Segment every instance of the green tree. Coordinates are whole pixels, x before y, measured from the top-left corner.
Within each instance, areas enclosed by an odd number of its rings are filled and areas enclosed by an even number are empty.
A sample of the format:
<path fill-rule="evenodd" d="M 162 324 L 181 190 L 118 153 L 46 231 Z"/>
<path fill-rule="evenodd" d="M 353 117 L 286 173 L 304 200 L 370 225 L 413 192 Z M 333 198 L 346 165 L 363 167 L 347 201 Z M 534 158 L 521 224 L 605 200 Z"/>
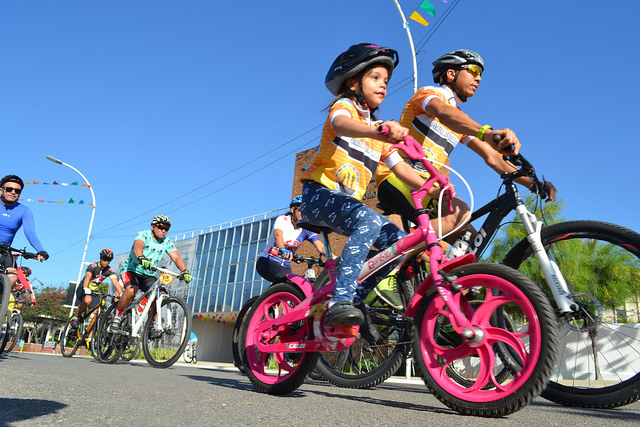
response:
<path fill-rule="evenodd" d="M 66 294 L 66 290 L 52 287 L 50 286 L 46 286 L 35 291 L 35 297 L 38 304 L 31 306 L 25 306 L 21 312 L 25 320 L 34 321 L 37 317 L 46 316 L 61 320 L 66 320 L 68 317 L 68 311 L 63 306 Z"/>

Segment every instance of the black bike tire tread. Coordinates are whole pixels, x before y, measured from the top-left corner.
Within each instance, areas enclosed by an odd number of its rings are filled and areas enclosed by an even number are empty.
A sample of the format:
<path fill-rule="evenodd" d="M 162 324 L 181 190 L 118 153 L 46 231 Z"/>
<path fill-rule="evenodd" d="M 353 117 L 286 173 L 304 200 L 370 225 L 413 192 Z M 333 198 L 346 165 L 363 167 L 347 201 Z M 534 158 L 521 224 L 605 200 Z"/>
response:
<path fill-rule="evenodd" d="M 561 385 L 552 381 L 541 395 L 546 399 L 565 406 L 598 409 L 611 409 L 626 405 L 640 400 L 640 373 L 622 383 L 607 387 L 591 389 Z M 599 221 L 587 220 L 574 220 L 551 225 L 542 230 L 542 240 L 549 239 L 555 236 L 561 236 L 573 232 L 597 233 L 601 235 L 608 235 L 617 239 L 627 242 L 640 249 L 640 234 L 619 225 Z M 525 238 L 505 256 L 504 263 L 517 269 L 529 256 L 530 245 Z"/>
<path fill-rule="evenodd" d="M 12 335 L 14 336 L 13 340 L 9 346 L 5 348 L 4 352 L 10 352 L 14 349 L 20 338 L 22 333 L 23 327 L 23 319 L 20 313 L 14 313 L 16 314 L 12 314 L 12 318 L 15 316 L 17 316 L 19 320 L 18 325 L 17 331 Z"/>
<path fill-rule="evenodd" d="M 72 318 L 68 318 L 70 319 L 66 322 L 62 332 L 62 338 L 60 341 L 60 350 L 63 357 L 69 358 L 75 355 L 80 344 L 81 340 L 77 340 L 76 343 L 70 352 L 66 352 L 65 348 L 66 337 L 71 324 Z"/>
<path fill-rule="evenodd" d="M 163 362 L 159 362 L 152 358 L 148 348 L 148 330 L 152 327 L 152 322 L 148 321 L 155 316 L 156 310 L 155 304 L 151 309 L 148 314 L 147 322 L 144 328 L 142 339 L 142 348 L 146 361 L 152 366 L 156 368 L 166 368 L 171 366 L 180 358 L 184 351 L 189 340 L 189 336 L 186 332 L 182 343 L 177 352 L 169 359 Z M 185 312 L 185 319 L 187 323 L 186 327 L 186 331 L 191 331 L 191 313 L 189 308 L 185 301 L 180 298 L 172 296 L 163 298 L 162 305 L 166 305 L 171 302 L 175 302 L 182 306 Z"/>
<path fill-rule="evenodd" d="M 236 323 L 234 326 L 232 337 L 232 353 L 234 365 L 241 373 L 247 373 L 243 363 L 242 354 L 239 347 L 240 338 L 242 337 L 241 333 L 244 319 L 259 296 L 254 296 L 247 301 L 242 307 L 236 318 Z"/>
<path fill-rule="evenodd" d="M 5 315 L 8 315 L 8 308 L 10 297 L 11 287 L 10 280 L 8 276 L 4 274 L 0 274 L 0 284 L 3 288 L 0 301 L 0 320 L 4 322 Z M 4 349 L 8 338 L 6 332 L 0 341 L 0 354 L 4 353 Z"/>
<path fill-rule="evenodd" d="M 98 345 L 98 352 L 100 361 L 104 363 L 111 364 L 115 363 L 121 356 L 124 349 L 122 346 L 118 346 L 119 348 L 113 350 L 113 354 L 108 358 L 104 358 L 102 354 L 101 347 L 101 342 L 102 334 L 106 333 L 109 334 L 107 330 L 110 322 L 106 321 L 109 317 L 109 314 L 113 312 L 116 309 L 117 305 L 115 302 L 113 305 L 106 310 L 104 314 L 103 321 L 96 337 Z"/>
<path fill-rule="evenodd" d="M 477 263 L 462 266 L 449 273 L 458 276 L 466 271 L 470 274 L 492 274 L 506 279 L 513 283 L 517 283 L 533 305 L 538 315 L 543 337 L 543 342 L 537 368 L 532 374 L 530 380 L 518 390 L 503 399 L 492 402 L 466 402 L 442 392 L 423 367 L 424 362 L 420 350 L 420 328 L 425 311 L 432 299 L 426 299 L 421 302 L 416 318 L 413 332 L 414 336 L 414 359 L 427 388 L 443 403 L 450 408 L 462 414 L 467 415 L 486 417 L 502 417 L 515 412 L 527 405 L 544 390 L 555 365 L 557 337 L 556 318 L 545 295 L 538 286 L 520 272 L 500 264 Z"/>

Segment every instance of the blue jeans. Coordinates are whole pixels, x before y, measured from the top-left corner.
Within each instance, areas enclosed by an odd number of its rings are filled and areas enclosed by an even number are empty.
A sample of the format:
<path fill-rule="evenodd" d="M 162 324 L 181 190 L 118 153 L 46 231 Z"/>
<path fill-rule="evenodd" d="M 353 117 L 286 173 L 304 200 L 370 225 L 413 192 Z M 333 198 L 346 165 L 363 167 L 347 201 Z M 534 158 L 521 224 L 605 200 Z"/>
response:
<path fill-rule="evenodd" d="M 332 190 L 316 182 L 307 180 L 303 183 L 302 202 L 300 209 L 303 221 L 315 225 L 328 227 L 342 235 L 349 236 L 342 253 L 336 281 L 335 291 L 332 300 L 353 302 L 357 298 L 364 299 L 377 283 L 391 271 L 394 265 L 387 266 L 359 285 L 358 280 L 359 274 L 372 246 L 383 250 L 407 234 L 382 215 L 373 210 L 354 198 L 336 190 Z"/>

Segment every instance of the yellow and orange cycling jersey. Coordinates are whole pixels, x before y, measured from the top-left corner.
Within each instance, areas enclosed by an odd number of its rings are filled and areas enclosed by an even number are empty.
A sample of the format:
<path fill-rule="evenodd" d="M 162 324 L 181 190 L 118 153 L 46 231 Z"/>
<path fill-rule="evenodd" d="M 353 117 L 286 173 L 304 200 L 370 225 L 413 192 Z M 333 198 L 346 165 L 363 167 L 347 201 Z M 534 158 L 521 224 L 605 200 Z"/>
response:
<path fill-rule="evenodd" d="M 379 140 L 368 138 L 356 138 L 337 135 L 331 124 L 333 118 L 343 115 L 372 126 L 377 126 L 379 122 L 374 121 L 369 110 L 363 110 L 357 107 L 354 102 L 347 98 L 343 98 L 333 103 L 324 126 L 319 149 L 310 166 L 301 177 L 301 181 L 310 180 L 317 182 L 332 190 L 338 190 L 359 200 L 363 198 L 367 187 L 381 160 L 386 160 L 392 152 L 387 149 L 392 145 Z"/>
<path fill-rule="evenodd" d="M 418 90 L 405 106 L 401 117 L 400 124 L 410 129 L 410 135 L 416 139 L 422 146 L 426 156 L 431 160 L 435 160 L 442 164 L 446 164 L 450 153 L 460 141 L 465 145 L 473 138 L 453 131 L 441 123 L 438 118 L 425 113 L 426 104 L 434 98 L 438 98 L 446 103 L 459 109 L 458 104 L 460 102 L 451 89 L 446 86 L 439 87 L 427 86 Z M 380 165 L 374 179 L 378 185 L 393 173 L 384 165 Z M 428 175 L 420 162 L 406 159 L 409 164 L 424 178 L 428 178 Z M 440 165 L 435 165 L 436 169 L 440 169 Z M 406 156 L 400 151 L 401 156 Z"/>

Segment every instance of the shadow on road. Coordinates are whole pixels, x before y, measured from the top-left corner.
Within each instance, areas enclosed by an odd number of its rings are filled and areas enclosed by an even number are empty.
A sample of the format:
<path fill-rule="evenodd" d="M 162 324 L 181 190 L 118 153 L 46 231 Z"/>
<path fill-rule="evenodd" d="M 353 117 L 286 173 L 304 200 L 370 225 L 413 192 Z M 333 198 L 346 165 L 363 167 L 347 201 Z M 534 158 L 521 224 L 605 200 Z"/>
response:
<path fill-rule="evenodd" d="M 37 417 L 54 413 L 68 406 L 67 405 L 56 401 L 37 399 L 26 399 L 0 398 L 0 408 L 3 408 L 0 414 L 0 425 L 5 425 L 12 422 L 22 421 L 32 419 Z"/>

